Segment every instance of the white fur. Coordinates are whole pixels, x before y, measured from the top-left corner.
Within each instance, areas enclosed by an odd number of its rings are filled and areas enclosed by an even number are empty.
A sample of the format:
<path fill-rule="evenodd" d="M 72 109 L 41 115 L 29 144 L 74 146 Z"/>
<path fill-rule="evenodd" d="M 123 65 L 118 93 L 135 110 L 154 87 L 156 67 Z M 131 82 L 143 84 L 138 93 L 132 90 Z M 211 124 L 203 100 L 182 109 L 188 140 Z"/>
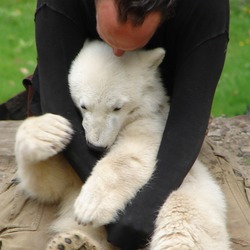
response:
<path fill-rule="evenodd" d="M 148 51 L 140 51 L 128 53 L 119 58 L 114 56 L 111 49 L 102 42 L 87 42 L 73 63 L 69 76 L 70 89 L 73 100 L 81 112 L 83 117 L 82 124 L 85 130 L 88 143 L 95 147 L 108 148 L 106 155 L 98 162 L 84 185 L 64 159 L 59 153 L 68 143 L 73 132 L 68 121 L 58 115 L 46 114 L 42 116 L 28 119 L 20 126 L 16 138 L 16 155 L 18 166 L 18 175 L 21 181 L 21 187 L 32 197 L 44 202 L 61 202 L 61 208 L 58 219 L 54 222 L 53 227 L 54 232 L 59 234 L 48 244 L 48 249 L 57 249 L 57 244 L 65 244 L 65 249 L 78 249 L 80 245 L 84 245 L 86 249 L 114 249 L 106 240 L 105 230 L 102 226 L 116 220 L 118 213 L 124 209 L 126 205 L 147 182 L 154 172 L 156 161 L 156 157 L 168 112 L 168 99 L 163 89 L 157 68 L 163 59 L 165 52 L 160 48 Z M 222 192 L 207 170 L 200 162 L 196 161 L 180 188 L 172 193 L 160 210 L 156 221 L 155 231 L 148 248 L 153 250 L 178 249 L 226 250 L 230 248 L 229 239 L 226 228 L 226 207 Z M 70 247 L 61 240 L 69 237 L 73 242 Z"/>

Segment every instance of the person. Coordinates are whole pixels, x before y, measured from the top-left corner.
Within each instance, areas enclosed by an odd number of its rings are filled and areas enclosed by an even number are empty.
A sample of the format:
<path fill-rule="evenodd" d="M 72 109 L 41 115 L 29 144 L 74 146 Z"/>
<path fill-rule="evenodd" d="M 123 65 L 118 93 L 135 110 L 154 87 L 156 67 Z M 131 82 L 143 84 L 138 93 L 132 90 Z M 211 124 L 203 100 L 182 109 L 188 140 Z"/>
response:
<path fill-rule="evenodd" d="M 204 139 L 210 115 L 213 97 L 223 68 L 229 36 L 229 0 L 201 0 L 197 1 L 189 0 L 89 0 L 38 0 L 35 16 L 36 39 L 38 62 L 32 81 L 33 87 L 33 97 L 30 105 L 33 115 L 40 115 L 48 112 L 61 115 L 69 119 L 73 126 L 75 133 L 64 153 L 66 157 L 83 181 L 88 177 L 100 156 L 88 148 L 85 142 L 84 131 L 81 124 L 81 117 L 71 99 L 68 87 L 68 74 L 71 63 L 87 39 L 100 39 L 112 46 L 115 56 L 121 56 L 128 51 L 139 49 L 149 49 L 162 46 L 166 51 L 166 56 L 160 67 L 164 85 L 171 99 L 170 111 L 157 158 L 157 166 L 152 179 L 127 206 L 116 222 L 106 226 L 109 242 L 125 250 L 131 250 L 140 248 L 144 246 L 152 233 L 157 212 L 170 193 L 179 187 L 197 157 Z"/>

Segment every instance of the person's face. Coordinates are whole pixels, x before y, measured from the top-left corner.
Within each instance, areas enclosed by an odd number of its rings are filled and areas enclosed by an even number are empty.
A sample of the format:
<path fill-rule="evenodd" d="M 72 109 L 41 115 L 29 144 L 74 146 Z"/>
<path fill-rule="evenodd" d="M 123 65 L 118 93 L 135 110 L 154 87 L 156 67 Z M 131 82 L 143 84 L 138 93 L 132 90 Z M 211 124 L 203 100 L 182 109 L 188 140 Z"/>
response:
<path fill-rule="evenodd" d="M 108 44 L 113 48 L 113 51 L 116 56 L 122 56 L 126 51 L 130 51 L 144 47 L 148 42 L 155 32 L 159 25 L 161 21 L 161 16 L 159 12 L 153 12 L 148 15 L 142 25 L 138 26 L 133 26 L 132 22 L 128 20 L 126 23 L 119 23 L 117 16 L 117 9 L 115 4 L 115 0 L 96 0 L 96 11 L 97 31 L 100 37 Z"/>

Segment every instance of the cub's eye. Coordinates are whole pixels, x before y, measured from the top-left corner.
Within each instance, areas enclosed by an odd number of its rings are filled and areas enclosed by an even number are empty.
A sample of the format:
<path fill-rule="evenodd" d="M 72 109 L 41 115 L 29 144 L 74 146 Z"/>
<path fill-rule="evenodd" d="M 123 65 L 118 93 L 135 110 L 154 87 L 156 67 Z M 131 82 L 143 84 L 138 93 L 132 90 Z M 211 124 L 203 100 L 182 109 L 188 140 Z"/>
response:
<path fill-rule="evenodd" d="M 83 104 L 82 103 L 81 107 L 83 110 L 87 110 L 86 106 Z"/>
<path fill-rule="evenodd" d="M 113 111 L 117 111 L 121 110 L 121 107 L 117 107 L 113 109 Z"/>

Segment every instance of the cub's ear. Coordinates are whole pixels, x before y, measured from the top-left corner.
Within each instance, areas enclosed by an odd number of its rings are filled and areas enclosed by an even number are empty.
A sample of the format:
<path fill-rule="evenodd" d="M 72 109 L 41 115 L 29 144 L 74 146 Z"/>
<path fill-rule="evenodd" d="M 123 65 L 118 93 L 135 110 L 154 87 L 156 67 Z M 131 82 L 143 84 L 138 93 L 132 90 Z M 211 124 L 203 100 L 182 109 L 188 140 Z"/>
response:
<path fill-rule="evenodd" d="M 140 55 L 142 62 L 146 64 L 147 67 L 152 68 L 156 68 L 160 65 L 164 58 L 165 54 L 165 50 L 162 48 L 157 48 L 150 50 L 146 51 L 144 50 L 140 51 L 141 55 Z"/>

